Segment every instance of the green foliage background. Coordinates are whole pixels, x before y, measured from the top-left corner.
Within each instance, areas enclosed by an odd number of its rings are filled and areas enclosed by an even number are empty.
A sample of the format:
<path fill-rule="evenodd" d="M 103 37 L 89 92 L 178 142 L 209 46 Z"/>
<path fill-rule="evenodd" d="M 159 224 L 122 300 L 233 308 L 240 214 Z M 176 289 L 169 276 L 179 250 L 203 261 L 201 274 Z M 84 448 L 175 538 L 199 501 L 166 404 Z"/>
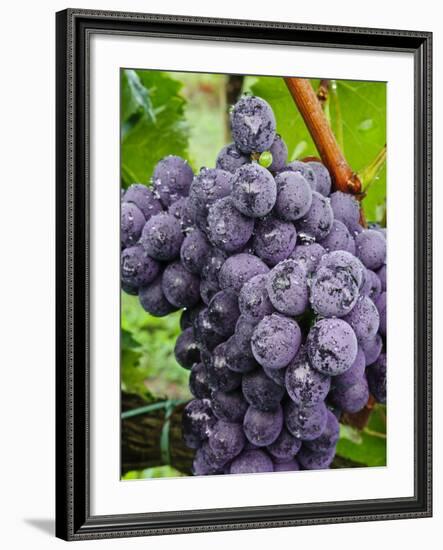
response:
<path fill-rule="evenodd" d="M 218 152 L 222 146 L 231 141 L 227 122 L 229 107 L 226 102 L 227 75 L 180 73 L 168 73 L 159 71 L 121 70 L 121 184 L 124 189 L 136 181 L 149 185 L 155 165 L 160 159 L 169 154 L 179 155 L 188 160 L 195 171 L 204 166 L 213 166 Z M 179 312 L 160 319 L 148 315 L 140 306 L 136 297 L 122 293 L 122 339 L 121 386 L 123 390 L 137 393 L 149 401 L 156 399 L 191 399 L 188 384 L 189 373 L 176 363 L 173 352 L 175 341 L 179 333 Z M 324 110 L 351 168 L 364 175 L 386 143 L 386 83 L 333 80 Z M 253 77 L 245 76 L 242 91 L 260 96 L 271 104 L 277 119 L 277 130 L 288 145 L 289 160 L 319 155 L 283 80 L 277 77 Z M 365 466 L 381 466 L 386 464 L 386 412 L 384 406 L 376 406 L 366 427 L 361 431 L 342 425 L 337 454 Z M 385 218 L 386 192 L 386 168 L 384 164 L 371 181 L 363 181 L 368 186 L 363 205 L 367 220 L 382 222 Z M 181 474 L 168 466 L 161 465 L 142 472 L 127 472 L 125 479 L 177 476 Z M 313 86 L 317 87 L 320 80 L 313 79 Z"/>

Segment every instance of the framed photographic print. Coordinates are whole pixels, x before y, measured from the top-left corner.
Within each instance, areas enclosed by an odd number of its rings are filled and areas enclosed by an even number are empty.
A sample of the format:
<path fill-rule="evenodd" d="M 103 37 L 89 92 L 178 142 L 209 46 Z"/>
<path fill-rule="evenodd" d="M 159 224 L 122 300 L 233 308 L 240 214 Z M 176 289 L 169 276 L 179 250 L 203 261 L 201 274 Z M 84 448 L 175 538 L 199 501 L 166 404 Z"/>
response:
<path fill-rule="evenodd" d="M 72 9 L 57 13 L 57 357 L 56 534 L 66 540 L 305 525 L 339 522 L 428 517 L 432 514 L 431 413 L 431 33 L 93 11 Z"/>

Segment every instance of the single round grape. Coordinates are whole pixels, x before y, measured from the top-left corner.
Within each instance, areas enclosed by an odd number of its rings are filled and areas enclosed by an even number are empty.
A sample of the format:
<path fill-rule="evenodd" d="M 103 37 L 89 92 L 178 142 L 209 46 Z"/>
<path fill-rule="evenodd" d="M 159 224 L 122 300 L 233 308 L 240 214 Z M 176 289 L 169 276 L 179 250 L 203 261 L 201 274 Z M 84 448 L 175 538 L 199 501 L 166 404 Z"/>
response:
<path fill-rule="evenodd" d="M 372 230 L 365 230 L 355 237 L 357 256 L 368 269 L 376 270 L 382 266 L 386 259 L 386 240 L 379 232 Z"/>
<path fill-rule="evenodd" d="M 121 247 L 126 248 L 135 245 L 139 239 L 146 222 L 142 212 L 135 204 L 123 202 L 121 206 L 121 222 L 120 227 Z"/>
<path fill-rule="evenodd" d="M 287 366 L 299 349 L 301 341 L 301 332 L 299 326 L 296 321 L 278 314 L 272 314 L 263 318 L 254 330 L 251 342 L 252 351 L 255 358 L 259 364 L 265 367 L 278 369 Z"/>
<path fill-rule="evenodd" d="M 121 258 L 121 279 L 123 283 L 135 289 L 150 284 L 158 275 L 160 271 L 160 266 L 157 261 L 148 256 L 144 249 L 140 246 L 133 246 L 122 251 Z"/>
<path fill-rule="evenodd" d="M 379 278 L 381 285 L 381 289 L 382 291 L 386 291 L 386 273 L 387 269 L 386 268 L 386 264 L 383 264 L 377 271 L 377 275 Z"/>
<path fill-rule="evenodd" d="M 243 450 L 245 443 L 245 437 L 241 424 L 228 422 L 219 419 L 210 433 L 208 440 L 209 445 L 216 457 L 219 457 L 228 461 L 231 460 Z"/>
<path fill-rule="evenodd" d="M 135 296 L 138 295 L 139 289 L 139 288 L 133 285 L 126 283 L 122 281 L 121 284 L 121 288 L 126 294 Z"/>
<path fill-rule="evenodd" d="M 284 388 L 285 387 L 285 383 L 286 367 L 278 369 L 263 367 L 262 368 L 263 370 L 266 375 L 267 376 L 277 384 L 282 387 Z"/>
<path fill-rule="evenodd" d="M 335 219 L 341 221 L 352 232 L 359 223 L 360 215 L 360 206 L 358 201 L 353 195 L 339 191 L 336 191 L 330 195 L 330 199 L 331 207 L 333 211 Z"/>
<path fill-rule="evenodd" d="M 169 261 L 178 257 L 183 239 L 180 222 L 173 216 L 167 213 L 160 213 L 150 218 L 146 223 L 143 228 L 140 241 L 142 246 L 151 257 L 157 260 L 165 261 Z"/>
<path fill-rule="evenodd" d="M 195 363 L 191 369 L 189 380 L 189 387 L 192 394 L 195 398 L 202 399 L 211 397 L 211 391 L 208 382 L 207 378 L 207 374 L 205 366 L 201 363 Z M 219 417 L 215 410 L 213 400 L 211 400 L 211 407 L 215 415 L 218 419 Z"/>
<path fill-rule="evenodd" d="M 194 332 L 192 328 L 188 328 L 179 335 L 176 341 L 174 351 L 175 357 L 177 361 L 183 368 L 190 369 L 196 363 L 200 362 L 200 351 L 194 337 Z"/>
<path fill-rule="evenodd" d="M 325 249 L 321 245 L 317 243 L 313 243 L 311 244 L 297 245 L 291 254 L 290 253 L 289 259 L 295 260 L 299 265 L 303 267 L 308 275 L 312 274 L 317 267 L 321 259 L 326 253 Z"/>
<path fill-rule="evenodd" d="M 325 428 L 320 436 L 316 439 L 304 442 L 304 447 L 315 452 L 326 452 L 334 448 L 334 450 L 339 438 L 340 427 L 336 416 L 327 408 L 327 418 Z"/>
<path fill-rule="evenodd" d="M 208 255 L 205 263 L 202 269 L 201 275 L 202 279 L 206 279 L 213 286 L 218 287 L 219 283 L 219 272 L 227 257 L 226 253 L 216 248 L 212 248 Z"/>
<path fill-rule="evenodd" d="M 255 254 L 270 266 L 274 266 L 289 256 L 295 247 L 297 236 L 295 226 L 290 222 L 280 220 L 271 216 L 268 216 L 256 222 L 255 233 L 253 239 L 253 246 Z"/>
<path fill-rule="evenodd" d="M 277 185 L 277 198 L 275 206 L 276 214 L 281 218 L 288 221 L 294 221 L 300 219 L 308 213 L 312 203 L 312 190 L 306 179 L 298 172 L 286 171 L 288 172 L 281 172 L 274 178 Z"/>
<path fill-rule="evenodd" d="M 222 266 L 219 272 L 219 284 L 222 289 L 232 287 L 235 291 L 239 292 L 244 284 L 256 275 L 270 272 L 268 266 L 260 259 L 253 255 L 244 253 L 240 253 L 228 257 Z"/>
<path fill-rule="evenodd" d="M 380 317 L 377 308 L 372 300 L 366 296 L 361 296 L 350 313 L 345 316 L 344 319 L 353 329 L 359 343 L 372 340 L 375 336 L 378 330 L 380 322 Z"/>
<path fill-rule="evenodd" d="M 304 216 L 297 221 L 297 228 L 300 235 L 310 239 L 320 240 L 325 238 L 331 230 L 334 217 L 329 198 L 326 197 L 315 191 L 312 194 L 312 201 L 310 209 Z"/>
<path fill-rule="evenodd" d="M 211 300 L 208 306 L 208 317 L 216 332 L 225 337 L 229 337 L 234 333 L 237 320 L 240 315 L 240 313 L 237 294 L 231 289 L 225 289 L 216 293 Z"/>
<path fill-rule="evenodd" d="M 218 200 L 210 206 L 207 221 L 209 238 L 214 245 L 225 251 L 230 253 L 238 251 L 244 247 L 251 237 L 254 229 L 254 220 L 243 215 L 234 205 L 232 197 L 225 197 Z"/>
<path fill-rule="evenodd" d="M 356 358 L 354 362 L 349 369 L 342 374 L 338 375 L 333 378 L 333 387 L 337 387 L 346 388 L 352 385 L 361 380 L 365 373 L 366 361 L 365 355 L 362 348 L 359 347 Z"/>
<path fill-rule="evenodd" d="M 181 245 L 180 254 L 181 261 L 184 267 L 191 273 L 196 274 L 200 274 L 206 262 L 211 249 L 211 248 L 203 232 L 196 228 L 195 228 L 185 237 Z"/>
<path fill-rule="evenodd" d="M 364 376 L 353 385 L 346 387 L 341 386 L 333 388 L 331 395 L 331 401 L 344 412 L 351 413 L 355 413 L 363 409 L 367 403 L 369 398 L 369 390 L 366 376 Z"/>
<path fill-rule="evenodd" d="M 178 260 L 170 264 L 164 269 L 162 280 L 162 287 L 165 296 L 170 303 L 178 308 L 189 307 L 195 306 L 200 301 L 200 282 L 198 277 L 188 272 Z"/>
<path fill-rule="evenodd" d="M 367 367 L 372 364 L 376 361 L 380 354 L 383 346 L 383 342 L 381 336 L 378 334 L 376 334 L 373 340 L 362 342 L 361 346 L 363 350 L 365 357 L 365 361 Z"/>
<path fill-rule="evenodd" d="M 316 313 L 325 317 L 342 317 L 352 311 L 357 302 L 359 295 L 359 290 L 354 280 L 348 271 L 334 271 L 326 267 L 319 267 L 312 278 L 309 298 L 312 308 Z"/>
<path fill-rule="evenodd" d="M 225 351 L 225 343 L 221 343 L 214 349 L 211 362 L 207 367 L 208 382 L 212 390 L 228 392 L 237 389 L 241 384 L 241 376 L 239 373 L 235 372 L 228 367 L 227 359 Z"/>
<path fill-rule="evenodd" d="M 357 339 L 353 330 L 348 323 L 340 319 L 322 319 L 314 324 L 309 333 L 307 339 L 307 352 L 311 365 L 321 373 L 333 376 L 341 374 L 350 368 L 356 358 L 358 350 Z"/>
<path fill-rule="evenodd" d="M 300 449 L 301 445 L 301 441 L 288 432 L 284 426 L 281 432 L 276 441 L 267 447 L 267 451 L 272 455 L 273 459 L 277 459 L 283 461 L 287 461 L 292 459 L 297 454 Z"/>
<path fill-rule="evenodd" d="M 275 138 L 276 121 L 272 109 L 268 103 L 262 99 L 254 96 L 244 96 L 235 104 L 230 116 L 231 131 L 236 147 L 245 153 L 258 152 L 269 150 Z"/>
<path fill-rule="evenodd" d="M 199 437 L 192 433 L 184 433 L 182 430 L 182 436 L 185 446 L 190 449 L 198 450 L 202 445 L 203 441 Z"/>
<path fill-rule="evenodd" d="M 235 343 L 240 353 L 248 357 L 253 357 L 251 345 L 251 338 L 257 324 L 255 321 L 252 321 L 245 316 L 241 314 L 237 322 L 234 335 Z"/>
<path fill-rule="evenodd" d="M 212 392 L 211 401 L 212 409 L 215 415 L 219 420 L 223 420 L 227 422 L 242 422 L 249 405 L 245 400 L 241 391 L 239 390 L 233 390 L 235 391 L 228 392 L 216 391 Z"/>
<path fill-rule="evenodd" d="M 247 402 L 253 407 L 262 411 L 271 411 L 276 409 L 279 405 L 283 397 L 285 390 L 279 385 L 272 380 L 264 373 L 262 369 L 257 369 L 247 374 L 243 375 L 242 382 L 242 391 Z"/>
<path fill-rule="evenodd" d="M 335 448 L 332 448 L 326 451 L 313 451 L 308 448 L 303 446 L 297 456 L 297 460 L 305 470 L 311 470 L 328 469 L 332 463 L 335 455 Z"/>
<path fill-rule="evenodd" d="M 153 177 L 153 183 L 154 189 L 163 205 L 167 207 L 181 197 L 188 195 L 193 177 L 193 172 L 187 161 L 177 156 L 169 155 L 158 162 L 154 170 Z"/>
<path fill-rule="evenodd" d="M 279 134 L 277 134 L 269 150 L 272 156 L 272 162 L 268 169 L 272 172 L 277 172 L 283 169 L 287 161 L 288 151 L 286 144 Z"/>
<path fill-rule="evenodd" d="M 285 386 L 289 396 L 296 404 L 302 407 L 311 407 L 325 400 L 330 388 L 331 383 L 330 376 L 323 374 L 312 368 L 309 363 L 306 351 L 304 347 L 302 347 L 286 369 L 285 382 Z"/>
<path fill-rule="evenodd" d="M 331 189 L 331 178 L 329 172 L 325 166 L 321 162 L 315 161 L 311 161 L 306 164 L 314 171 L 316 181 L 315 190 L 321 194 L 325 196 L 329 196 Z"/>
<path fill-rule="evenodd" d="M 122 198 L 123 202 L 135 204 L 143 214 L 146 221 L 150 219 L 153 215 L 160 213 L 163 209 L 160 201 L 155 196 L 151 189 L 145 185 L 138 183 L 136 183 L 129 186 Z"/>
<path fill-rule="evenodd" d="M 209 399 L 193 399 L 185 406 L 182 419 L 182 427 L 184 433 L 191 433 L 197 436 L 202 440 L 206 439 L 209 436 L 217 421 L 211 409 L 211 404 Z"/>
<path fill-rule="evenodd" d="M 382 336 L 386 337 L 386 316 L 387 300 L 387 296 L 386 292 L 382 292 L 375 302 L 375 304 L 379 313 L 379 331 Z"/>
<path fill-rule="evenodd" d="M 177 308 L 170 303 L 166 298 L 163 291 L 162 282 L 162 275 L 160 274 L 156 279 L 147 286 L 140 288 L 138 294 L 140 303 L 144 310 L 156 317 L 162 317 L 167 315 L 176 310 Z"/>
<path fill-rule="evenodd" d="M 272 163 L 273 159 L 272 154 L 270 151 L 265 151 L 260 154 L 258 161 L 258 164 L 263 167 L 265 168 L 269 168 Z"/>
<path fill-rule="evenodd" d="M 192 474 L 195 476 L 203 476 L 215 474 L 219 473 L 222 469 L 224 465 L 217 465 L 213 461 L 211 464 L 210 458 L 207 457 L 207 453 L 204 454 L 203 447 L 198 448 L 194 457 L 192 468 Z"/>
<path fill-rule="evenodd" d="M 284 411 L 286 427 L 293 436 L 304 441 L 318 438 L 322 433 L 325 428 L 327 420 L 327 409 L 323 401 L 312 407 L 301 407 L 291 400 L 287 400 Z"/>
<path fill-rule="evenodd" d="M 308 303 L 308 286 L 305 270 L 294 260 L 288 259 L 281 262 L 272 269 L 268 276 L 267 289 L 270 300 L 275 309 L 284 314 L 290 316 L 300 315 L 306 310 Z"/>
<path fill-rule="evenodd" d="M 379 278 L 377 274 L 372 270 L 366 269 L 364 282 L 360 290 L 360 294 L 367 296 L 374 301 L 378 298 L 382 290 L 382 286 Z"/>
<path fill-rule="evenodd" d="M 366 372 L 369 388 L 376 401 L 379 403 L 386 404 L 386 393 L 387 371 L 387 358 L 385 353 L 381 353 L 375 363 L 368 368 Z"/>
<path fill-rule="evenodd" d="M 365 269 L 361 261 L 352 254 L 346 251 L 339 250 L 330 252 L 324 255 L 319 262 L 318 267 L 326 267 L 336 272 L 339 271 L 347 271 L 353 278 L 358 288 L 360 288 L 364 282 Z"/>
<path fill-rule="evenodd" d="M 199 458 L 200 473 L 194 473 L 194 475 L 204 475 L 219 474 L 223 473 L 229 461 L 226 456 L 220 456 L 213 452 L 212 448 L 210 446 L 208 441 L 204 441 L 201 447 L 196 454 Z M 195 460 L 193 466 L 195 469 Z"/>
<path fill-rule="evenodd" d="M 186 328 L 193 327 L 196 318 L 202 309 L 204 309 L 204 304 L 201 303 L 192 308 L 184 309 L 181 314 L 180 321 L 180 326 L 181 330 L 185 330 Z"/>
<path fill-rule="evenodd" d="M 312 191 L 316 191 L 316 177 L 314 171 L 311 166 L 307 163 L 300 161 L 292 161 L 281 171 L 290 171 L 295 172 L 301 174 L 310 186 Z"/>
<path fill-rule="evenodd" d="M 268 274 L 260 274 L 253 277 L 244 284 L 240 292 L 238 301 L 241 314 L 246 318 L 257 323 L 265 316 L 273 313 L 274 309 L 269 297 L 266 287 Z"/>
<path fill-rule="evenodd" d="M 240 455 L 233 460 L 230 467 L 230 473 L 233 474 L 261 473 L 274 471 L 273 463 L 270 457 L 264 452 L 260 450 L 252 450 L 244 450 Z"/>
<path fill-rule="evenodd" d="M 209 305 L 211 300 L 220 289 L 218 285 L 214 286 L 206 279 L 201 279 L 200 284 L 200 294 L 201 298 L 205 305 Z"/>
<path fill-rule="evenodd" d="M 249 163 L 250 161 L 249 155 L 243 154 L 235 145 L 235 143 L 230 143 L 222 148 L 219 153 L 216 160 L 216 168 L 224 170 L 233 173 L 239 168 L 243 165 Z"/>
<path fill-rule="evenodd" d="M 335 250 L 344 250 L 350 252 L 351 254 L 355 253 L 355 243 L 353 238 L 347 228 L 342 222 L 338 220 L 334 220 L 332 226 L 331 230 L 327 236 L 319 242 L 328 253 Z"/>
<path fill-rule="evenodd" d="M 283 412 L 281 406 L 279 405 L 272 411 L 262 411 L 251 406 L 249 406 L 244 418 L 243 424 L 244 432 L 249 442 L 260 447 L 264 447 L 273 443 L 277 439 L 281 432 L 283 425 Z"/>
<path fill-rule="evenodd" d="M 256 163 L 242 165 L 234 174 L 232 189 L 232 197 L 233 203 L 237 210 L 246 216 L 253 218 L 263 217 L 271 211 L 274 206 L 277 195 L 277 190 L 276 183 L 271 173 L 265 168 Z"/>
<path fill-rule="evenodd" d="M 234 333 L 225 343 L 225 352 L 227 364 L 228 368 L 234 372 L 243 373 L 247 373 L 257 368 L 258 365 L 254 358 L 250 355 L 245 355 L 239 347 L 237 341 L 236 335 Z"/>
<path fill-rule="evenodd" d="M 284 462 L 274 462 L 274 472 L 300 471 L 300 468 L 299 464 L 296 459 L 292 459 Z"/>
<path fill-rule="evenodd" d="M 209 320 L 207 308 L 203 308 L 199 313 L 196 318 L 193 326 L 195 339 L 198 343 L 201 349 L 205 349 L 211 351 L 223 341 L 223 337 L 216 332 L 212 324 Z"/>
<path fill-rule="evenodd" d="M 192 182 L 189 194 L 189 199 L 194 209 L 194 218 L 195 222 L 200 229 L 206 231 L 207 229 L 207 218 L 209 207 L 219 199 L 230 195 L 232 188 L 232 183 L 233 175 L 229 172 L 219 169 L 202 168 L 199 173 L 194 178 Z"/>
<path fill-rule="evenodd" d="M 172 215 L 179 221 L 181 228 L 183 232 L 188 232 L 194 227 L 195 210 L 192 203 L 188 197 L 182 197 L 173 203 L 168 207 L 168 214 Z"/>

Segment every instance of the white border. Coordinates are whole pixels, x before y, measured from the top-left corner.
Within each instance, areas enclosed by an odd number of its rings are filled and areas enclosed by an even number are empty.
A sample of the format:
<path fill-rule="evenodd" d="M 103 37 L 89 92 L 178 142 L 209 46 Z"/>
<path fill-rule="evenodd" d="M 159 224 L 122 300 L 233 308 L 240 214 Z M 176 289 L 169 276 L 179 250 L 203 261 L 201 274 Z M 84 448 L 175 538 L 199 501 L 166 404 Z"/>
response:
<path fill-rule="evenodd" d="M 413 495 L 413 432 L 414 428 L 413 401 L 413 152 L 413 60 L 410 54 L 297 47 L 94 35 L 91 41 L 91 397 L 91 462 L 90 467 L 91 511 L 94 515 L 311 502 L 387 498 Z M 389 306 L 388 395 L 389 407 L 387 467 L 332 471 L 168 479 L 123 482 L 119 480 L 120 440 L 119 397 L 119 252 L 117 244 L 119 240 L 119 67 L 153 68 L 184 71 L 310 76 L 388 81 L 388 207 L 389 217 L 388 262 Z"/>

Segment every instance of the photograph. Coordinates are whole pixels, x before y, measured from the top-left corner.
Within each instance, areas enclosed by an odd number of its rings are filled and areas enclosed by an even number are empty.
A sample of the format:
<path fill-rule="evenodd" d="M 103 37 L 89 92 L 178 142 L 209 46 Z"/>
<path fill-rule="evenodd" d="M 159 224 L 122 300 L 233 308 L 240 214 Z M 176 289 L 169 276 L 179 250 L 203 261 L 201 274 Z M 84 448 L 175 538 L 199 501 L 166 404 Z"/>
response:
<path fill-rule="evenodd" d="M 201 476 L 291 472 L 300 477 L 310 470 L 387 467 L 387 302 L 387 244 L 389 240 L 387 197 L 387 82 L 311 77 L 161 71 L 144 68 L 120 68 L 120 321 L 120 368 L 121 404 L 120 475 L 122 481 Z"/>

